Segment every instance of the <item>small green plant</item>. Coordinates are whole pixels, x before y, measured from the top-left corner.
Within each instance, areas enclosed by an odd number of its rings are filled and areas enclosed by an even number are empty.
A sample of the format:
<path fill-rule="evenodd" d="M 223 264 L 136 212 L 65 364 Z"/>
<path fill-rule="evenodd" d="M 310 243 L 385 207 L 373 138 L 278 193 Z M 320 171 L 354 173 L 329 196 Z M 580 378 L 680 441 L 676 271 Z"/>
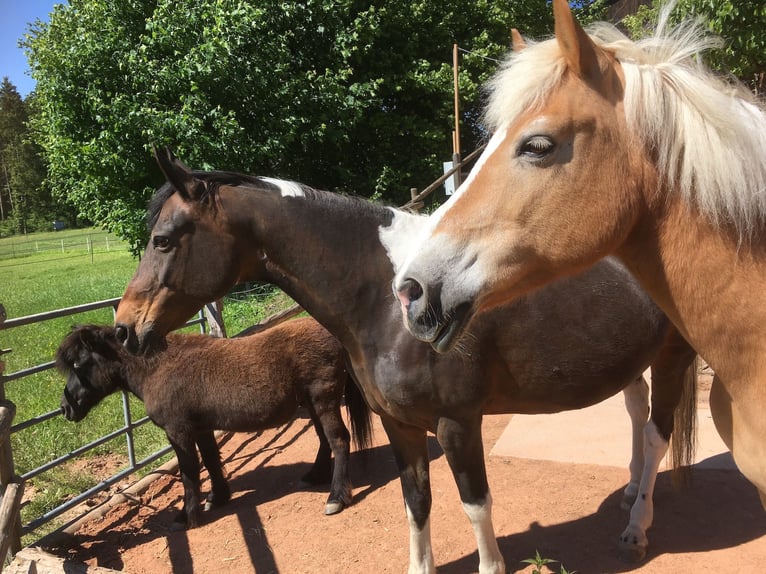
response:
<path fill-rule="evenodd" d="M 541 557 L 539 552 L 540 551 L 536 550 L 535 557 L 527 559 L 521 561 L 522 563 L 534 565 L 535 567 L 532 572 L 532 574 L 544 574 L 541 568 L 549 564 L 554 563 L 559 561 L 547 558 Z M 569 572 L 561 565 L 560 569 L 559 574 L 576 574 L 576 571 Z"/>

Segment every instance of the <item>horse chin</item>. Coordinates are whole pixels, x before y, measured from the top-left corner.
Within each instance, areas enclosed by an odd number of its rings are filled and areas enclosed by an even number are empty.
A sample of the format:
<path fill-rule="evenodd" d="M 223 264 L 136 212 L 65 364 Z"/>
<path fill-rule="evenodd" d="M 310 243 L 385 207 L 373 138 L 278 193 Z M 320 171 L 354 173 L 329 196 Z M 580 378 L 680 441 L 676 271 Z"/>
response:
<path fill-rule="evenodd" d="M 167 342 L 165 337 L 151 327 L 141 331 L 137 338 L 137 347 L 134 353 L 127 344 L 126 347 L 131 354 L 137 354 L 148 357 L 163 351 L 167 348 Z M 129 337 L 128 342 L 131 341 Z"/>
<path fill-rule="evenodd" d="M 118 323 L 115 330 L 115 335 L 117 340 L 129 354 L 134 355 L 150 356 L 165 349 L 167 344 L 164 336 L 159 334 L 155 329 L 153 323 L 146 323 L 139 333 L 134 327 L 129 325 Z"/>
<path fill-rule="evenodd" d="M 74 407 L 66 403 L 67 404 L 62 404 L 61 409 L 62 414 L 68 421 L 73 422 L 78 422 L 84 419 L 88 411 L 83 412 L 78 410 Z"/>
<path fill-rule="evenodd" d="M 460 340 L 475 312 L 470 303 L 464 303 L 455 308 L 447 317 L 441 325 L 441 329 L 437 332 L 436 336 L 430 343 L 433 349 L 439 353 L 443 354 L 452 350 Z"/>

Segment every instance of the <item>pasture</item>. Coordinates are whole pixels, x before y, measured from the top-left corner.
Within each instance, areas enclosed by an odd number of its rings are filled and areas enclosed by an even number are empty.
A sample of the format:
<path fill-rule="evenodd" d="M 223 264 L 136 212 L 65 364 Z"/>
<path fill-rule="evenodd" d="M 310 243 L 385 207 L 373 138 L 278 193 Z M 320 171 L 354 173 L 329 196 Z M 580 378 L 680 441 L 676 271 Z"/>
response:
<path fill-rule="evenodd" d="M 120 297 L 138 262 L 128 252 L 125 245 L 110 238 L 108 249 L 105 233 L 95 230 L 72 230 L 0 239 L 0 301 L 10 319 L 77 305 Z M 22 474 L 122 426 L 123 420 L 121 396 L 115 395 L 110 397 L 81 424 L 70 424 L 61 416 L 12 434 L 15 473 Z M 107 442 L 85 456 L 90 458 L 84 461 L 76 460 L 41 474 L 27 483 L 22 519 L 24 523 L 50 510 L 68 498 L 94 485 L 127 465 L 125 439 L 120 437 Z M 112 324 L 113 312 L 107 308 L 77 315 L 0 331 L 0 348 L 13 350 L 4 357 L 7 374 L 51 361 L 60 342 L 75 323 Z M 16 424 L 58 408 L 64 381 L 53 369 L 6 383 L 6 396 L 17 405 Z M 225 306 L 224 319 L 231 333 L 235 333 L 290 303 L 288 299 L 272 290 L 255 287 L 232 297 Z M 150 424 L 134 429 L 136 456 L 140 459 L 156 451 L 167 443 L 163 432 Z M 143 404 L 131 397 L 130 408 L 134 420 L 144 416 Z M 64 241 L 65 251 L 40 248 Z M 22 250 L 35 245 L 41 250 L 18 257 Z M 41 530 L 22 541 L 27 544 L 46 532 Z M 89 250 L 84 240 L 91 237 Z"/>

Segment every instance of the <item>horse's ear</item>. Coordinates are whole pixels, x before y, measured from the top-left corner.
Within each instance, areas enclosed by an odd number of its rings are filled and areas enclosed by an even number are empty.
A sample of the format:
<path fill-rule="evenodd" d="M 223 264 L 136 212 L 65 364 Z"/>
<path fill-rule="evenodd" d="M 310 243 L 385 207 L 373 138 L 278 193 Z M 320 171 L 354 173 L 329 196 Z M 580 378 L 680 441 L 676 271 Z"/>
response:
<path fill-rule="evenodd" d="M 584 79 L 596 79 L 600 74 L 600 70 L 598 58 L 598 48 L 579 24 L 574 18 L 567 0 L 553 0 L 553 4 L 555 24 L 555 36 L 569 66 L 576 74 Z"/>
<path fill-rule="evenodd" d="M 180 160 L 175 156 L 171 149 L 167 147 L 159 148 L 152 146 L 155 158 L 161 170 L 167 179 L 184 200 L 198 199 L 199 191 L 202 186 L 200 181 L 194 177 L 190 169 Z"/>
<path fill-rule="evenodd" d="M 514 52 L 519 52 L 525 48 L 526 48 L 526 43 L 521 35 L 517 29 L 513 28 L 511 30 L 512 48 Z"/>

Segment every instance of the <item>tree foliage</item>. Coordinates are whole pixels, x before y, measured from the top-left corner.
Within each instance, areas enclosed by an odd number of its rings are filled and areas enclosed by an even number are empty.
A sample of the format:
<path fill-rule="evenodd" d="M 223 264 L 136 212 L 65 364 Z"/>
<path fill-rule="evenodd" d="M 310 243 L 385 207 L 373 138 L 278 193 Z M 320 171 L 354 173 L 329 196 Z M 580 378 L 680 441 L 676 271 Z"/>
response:
<path fill-rule="evenodd" d="M 450 157 L 453 119 L 452 43 L 470 51 L 461 55 L 462 149 L 472 150 L 484 136 L 477 122 L 481 106 L 480 87 L 497 66 L 496 60 L 508 49 L 510 24 L 534 36 L 550 33 L 552 21 L 546 0 L 426 0 L 371 3 L 351 0 L 310 0 L 299 3 L 270 0 L 189 0 L 181 3 L 168 0 L 73 0 L 55 7 L 48 23 L 36 22 L 23 41 L 37 85 L 38 114 L 33 119 L 35 136 L 45 151 L 51 187 L 57 195 L 74 202 L 85 216 L 141 246 L 144 242 L 142 217 L 147 199 L 162 180 L 150 156 L 150 144 L 170 145 L 193 167 L 227 169 L 293 178 L 315 186 L 384 198 L 396 204 L 407 198 L 409 187 L 422 187 L 439 175 L 442 161 Z"/>
<path fill-rule="evenodd" d="M 766 3 L 752 0 L 743 1 L 735 0 L 679 0 L 672 15 L 675 22 L 688 17 L 699 17 L 706 23 L 710 30 L 723 40 L 723 48 L 709 52 L 707 57 L 711 66 L 724 73 L 734 75 L 749 85 L 758 93 L 766 93 L 766 9 Z M 651 30 L 661 7 L 666 2 L 659 0 L 654 0 L 650 6 L 641 6 L 635 15 L 627 17 L 622 21 L 634 37 L 641 37 Z"/>
<path fill-rule="evenodd" d="M 6 76 L 0 84 L 0 220 L 2 220 L 2 233 L 22 233 L 50 228 L 50 224 L 56 213 L 56 208 L 43 183 L 45 168 L 40 156 L 40 149 L 30 140 L 27 125 L 33 98 L 23 101 L 16 88 Z"/>

